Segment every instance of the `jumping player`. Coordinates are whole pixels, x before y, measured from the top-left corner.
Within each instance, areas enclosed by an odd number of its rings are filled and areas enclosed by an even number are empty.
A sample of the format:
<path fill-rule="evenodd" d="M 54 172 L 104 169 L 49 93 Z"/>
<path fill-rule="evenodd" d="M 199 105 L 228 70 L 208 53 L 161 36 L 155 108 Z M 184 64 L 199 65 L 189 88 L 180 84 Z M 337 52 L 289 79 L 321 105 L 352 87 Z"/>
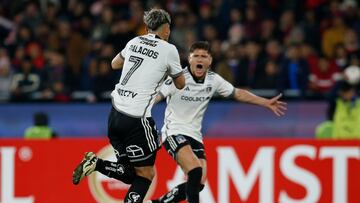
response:
<path fill-rule="evenodd" d="M 111 94 L 112 98 L 112 109 L 108 121 L 108 137 L 117 158 L 117 162 L 112 162 L 98 158 L 93 152 L 89 152 L 85 153 L 84 159 L 75 169 L 73 173 L 73 183 L 76 185 L 86 176 L 96 171 L 131 185 L 126 195 L 124 202 L 128 203 L 137 202 L 142 202 L 154 176 L 154 171 L 153 167 L 155 160 L 157 151 L 160 145 L 160 139 L 157 133 L 154 121 L 151 116 L 151 110 L 154 103 L 156 95 L 164 80 L 170 75 L 172 81 L 179 90 L 185 86 L 185 80 L 179 58 L 178 52 L 175 46 L 167 42 L 170 34 L 170 26 L 171 20 L 169 15 L 166 11 L 159 9 L 153 9 L 144 13 L 144 22 L 147 28 L 148 34 L 136 37 L 129 41 L 124 49 L 114 57 L 111 64 L 113 69 L 123 69 L 121 78 Z"/>

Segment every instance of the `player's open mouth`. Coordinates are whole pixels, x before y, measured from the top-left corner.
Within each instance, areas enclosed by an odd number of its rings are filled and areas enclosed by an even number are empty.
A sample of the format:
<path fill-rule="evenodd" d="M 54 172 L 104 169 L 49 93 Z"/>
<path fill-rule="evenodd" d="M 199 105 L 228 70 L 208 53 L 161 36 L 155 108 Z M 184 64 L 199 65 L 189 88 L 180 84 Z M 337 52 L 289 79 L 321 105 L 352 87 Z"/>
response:
<path fill-rule="evenodd" d="M 203 68 L 203 65 L 202 64 L 198 64 L 197 63 L 196 68 L 201 69 Z"/>

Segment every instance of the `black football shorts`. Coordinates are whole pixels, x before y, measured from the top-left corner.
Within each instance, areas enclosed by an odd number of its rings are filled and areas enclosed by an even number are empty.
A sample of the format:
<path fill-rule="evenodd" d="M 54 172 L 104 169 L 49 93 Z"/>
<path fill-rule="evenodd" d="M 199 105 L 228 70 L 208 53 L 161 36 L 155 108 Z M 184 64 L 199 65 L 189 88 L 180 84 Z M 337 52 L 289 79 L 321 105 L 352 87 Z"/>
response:
<path fill-rule="evenodd" d="M 204 148 L 204 145 L 200 142 L 194 139 L 189 136 L 179 134 L 177 135 L 173 135 L 166 137 L 166 138 L 163 144 L 167 152 L 176 160 L 176 155 L 177 151 L 183 147 L 183 146 L 190 145 L 195 155 L 200 159 L 206 159 Z"/>
<path fill-rule="evenodd" d="M 109 116 L 108 123 L 108 137 L 112 146 L 113 146 L 116 156 L 120 162 L 125 160 L 129 162 L 134 166 L 153 166 L 155 162 L 157 150 L 159 149 L 160 145 L 160 137 L 156 129 L 155 122 L 151 117 L 145 118 L 135 118 L 120 112 L 113 108 L 112 109 Z"/>

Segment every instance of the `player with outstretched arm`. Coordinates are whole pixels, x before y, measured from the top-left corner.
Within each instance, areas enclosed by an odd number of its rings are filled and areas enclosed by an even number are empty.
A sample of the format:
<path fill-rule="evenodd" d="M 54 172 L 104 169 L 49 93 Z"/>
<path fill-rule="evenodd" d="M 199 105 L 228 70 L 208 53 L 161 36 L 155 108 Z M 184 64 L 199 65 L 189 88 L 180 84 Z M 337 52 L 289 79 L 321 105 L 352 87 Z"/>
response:
<path fill-rule="evenodd" d="M 166 80 L 161 89 L 156 99 L 157 102 L 166 97 L 167 105 L 165 112 L 164 124 L 162 131 L 163 144 L 168 153 L 175 159 L 187 176 L 187 182 L 180 184 L 158 199 L 154 200 L 149 200 L 148 203 L 173 203 L 182 201 L 186 199 L 189 202 L 199 202 L 199 192 L 203 189 L 206 178 L 206 174 L 207 168 L 206 163 L 206 159 L 201 131 L 202 121 L 209 102 L 215 93 L 224 97 L 233 98 L 237 101 L 258 105 L 270 109 L 276 116 L 282 116 L 286 110 L 286 103 L 279 101 L 280 95 L 270 99 L 257 96 L 244 89 L 236 88 L 217 74 L 209 70 L 212 60 L 209 43 L 201 41 L 193 44 L 190 49 L 190 54 L 188 58 L 190 66 L 184 70 L 186 85 L 181 91 L 177 89 L 171 79 Z"/>

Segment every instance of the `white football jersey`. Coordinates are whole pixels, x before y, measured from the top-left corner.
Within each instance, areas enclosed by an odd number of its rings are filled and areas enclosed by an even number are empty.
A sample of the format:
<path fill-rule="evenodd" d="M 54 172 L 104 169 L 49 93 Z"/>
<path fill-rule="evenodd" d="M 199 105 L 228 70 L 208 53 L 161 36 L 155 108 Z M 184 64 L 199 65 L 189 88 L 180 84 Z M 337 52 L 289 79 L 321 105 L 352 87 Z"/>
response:
<path fill-rule="evenodd" d="M 122 74 L 118 84 L 115 87 L 111 94 L 113 101 L 113 106 L 119 111 L 133 117 L 151 117 L 151 110 L 154 103 L 155 97 L 161 85 L 168 75 L 174 78 L 182 74 L 182 68 L 180 64 L 179 54 L 175 46 L 159 38 L 153 34 L 148 34 L 146 35 L 136 37 L 129 41 L 124 49 L 120 53 L 124 60 Z"/>
<path fill-rule="evenodd" d="M 211 71 L 208 71 L 204 81 L 201 83 L 196 82 L 187 67 L 184 71 L 186 86 L 181 90 L 177 89 L 170 78 L 165 81 L 160 90 L 159 94 L 167 100 L 167 106 L 165 112 L 164 125 L 162 128 L 162 139 L 165 140 L 167 136 L 181 134 L 189 136 L 202 143 L 202 132 L 201 134 L 202 121 L 209 102 L 214 94 L 218 94 L 224 97 L 229 97 L 233 96 L 235 90 L 234 86 L 217 74 Z"/>

